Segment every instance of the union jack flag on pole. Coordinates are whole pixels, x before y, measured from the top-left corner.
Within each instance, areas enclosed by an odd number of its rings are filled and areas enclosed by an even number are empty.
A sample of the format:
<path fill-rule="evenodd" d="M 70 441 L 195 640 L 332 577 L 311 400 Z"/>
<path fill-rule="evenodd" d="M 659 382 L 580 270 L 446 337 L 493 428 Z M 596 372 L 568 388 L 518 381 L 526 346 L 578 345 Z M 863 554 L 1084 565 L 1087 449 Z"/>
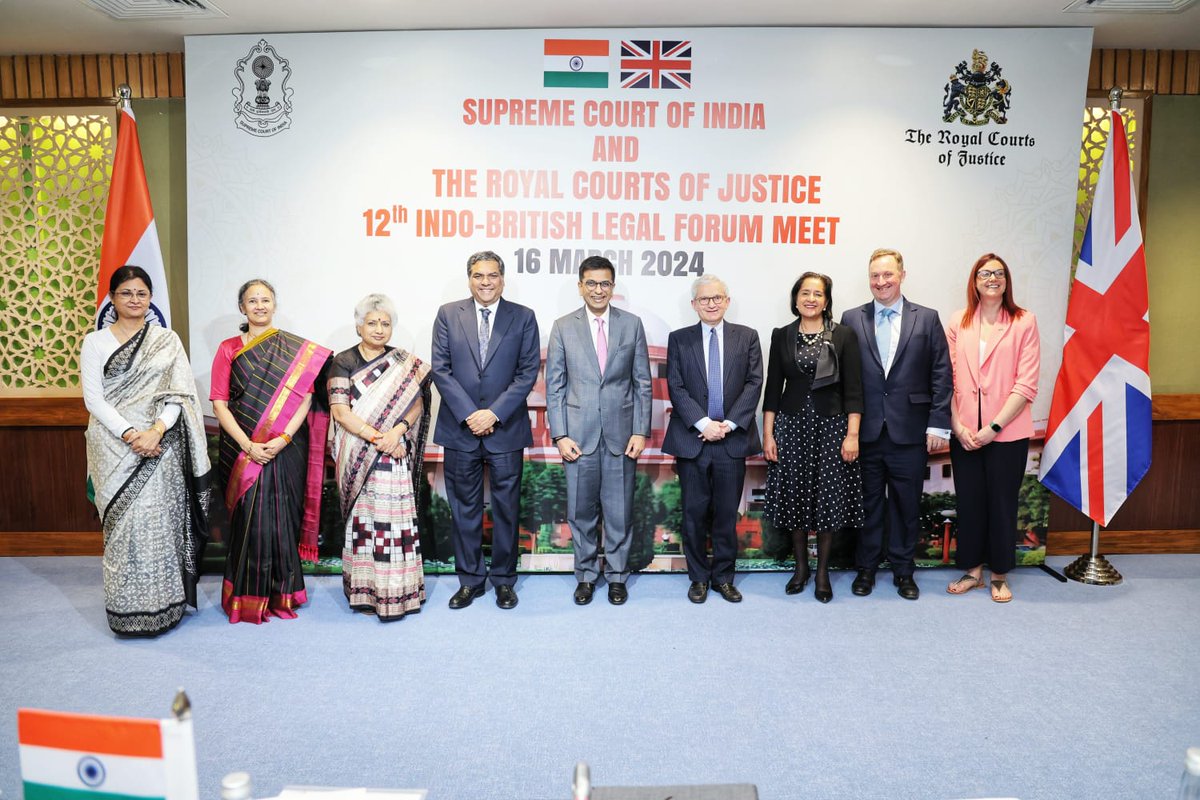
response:
<path fill-rule="evenodd" d="M 1122 115 L 1113 109 L 1108 138 L 1068 306 L 1062 362 L 1054 388 L 1040 470 L 1041 482 L 1101 526 L 1106 526 L 1149 468 L 1151 460 L 1151 385 L 1149 373 L 1149 318 L 1146 264 L 1125 130 Z"/>

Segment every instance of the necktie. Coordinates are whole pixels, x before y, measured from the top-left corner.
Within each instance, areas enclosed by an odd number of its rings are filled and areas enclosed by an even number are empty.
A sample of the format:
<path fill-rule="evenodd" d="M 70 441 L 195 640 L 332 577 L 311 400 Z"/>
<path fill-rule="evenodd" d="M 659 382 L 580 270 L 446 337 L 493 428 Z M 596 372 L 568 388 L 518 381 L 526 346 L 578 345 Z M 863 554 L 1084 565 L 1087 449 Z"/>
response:
<path fill-rule="evenodd" d="M 478 332 L 480 360 L 481 364 L 485 361 L 487 352 L 490 334 L 489 318 L 492 310 L 488 308 L 480 308 L 481 318 Z"/>
<path fill-rule="evenodd" d="M 598 327 L 597 334 L 597 351 L 600 373 L 603 377 L 608 355 L 608 344 L 604 326 L 604 320 L 600 318 L 595 318 Z"/>
<path fill-rule="evenodd" d="M 891 319 L 896 313 L 893 309 L 885 308 L 880 310 L 878 315 L 879 319 L 876 328 L 876 336 L 880 359 L 886 371 L 890 348 L 892 329 Z"/>
<path fill-rule="evenodd" d="M 708 384 L 708 397 L 707 414 L 710 419 L 719 421 L 724 419 L 722 375 L 721 370 L 719 345 L 715 328 L 710 331 L 708 351 L 708 368 L 707 372 Z"/>

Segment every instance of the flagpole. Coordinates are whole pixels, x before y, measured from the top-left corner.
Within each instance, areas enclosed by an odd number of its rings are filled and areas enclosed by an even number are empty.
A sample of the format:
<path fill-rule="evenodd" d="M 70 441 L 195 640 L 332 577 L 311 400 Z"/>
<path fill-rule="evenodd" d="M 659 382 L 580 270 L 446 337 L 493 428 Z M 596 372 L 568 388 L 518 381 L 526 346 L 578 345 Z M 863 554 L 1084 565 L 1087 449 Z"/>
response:
<path fill-rule="evenodd" d="M 1063 572 L 1068 578 L 1083 583 L 1095 585 L 1116 585 L 1122 583 L 1122 576 L 1099 551 L 1100 537 L 1100 524 L 1093 520 L 1090 554 L 1081 556 L 1065 568 Z M 1119 112 L 1123 93 L 1120 87 L 1115 86 L 1110 89 L 1109 95 L 1110 107 L 1113 112 Z M 1112 132 L 1110 127 L 1110 137 Z"/>

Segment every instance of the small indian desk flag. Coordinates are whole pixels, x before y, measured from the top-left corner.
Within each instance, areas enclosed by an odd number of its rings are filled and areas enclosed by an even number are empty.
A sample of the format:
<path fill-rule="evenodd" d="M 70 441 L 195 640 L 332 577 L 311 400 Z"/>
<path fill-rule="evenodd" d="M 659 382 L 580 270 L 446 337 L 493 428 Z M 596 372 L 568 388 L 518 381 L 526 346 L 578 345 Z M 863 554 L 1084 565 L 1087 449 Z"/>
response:
<path fill-rule="evenodd" d="M 127 798 L 160 798 L 164 800 L 198 800 L 198 784 L 191 719 L 147 719 L 95 716 L 21 708 L 18 712 L 19 754 L 25 800 L 123 800 Z"/>

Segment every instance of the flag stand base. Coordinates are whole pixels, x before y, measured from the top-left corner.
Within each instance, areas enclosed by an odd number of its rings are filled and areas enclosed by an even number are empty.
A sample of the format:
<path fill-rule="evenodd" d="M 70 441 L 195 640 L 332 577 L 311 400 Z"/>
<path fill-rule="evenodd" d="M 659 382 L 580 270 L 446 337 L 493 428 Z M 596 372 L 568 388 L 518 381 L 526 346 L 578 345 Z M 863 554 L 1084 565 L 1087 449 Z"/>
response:
<path fill-rule="evenodd" d="M 1122 583 L 1122 576 L 1101 554 L 1082 555 L 1062 571 L 1068 578 L 1082 583 L 1096 585 L 1116 585 Z"/>

